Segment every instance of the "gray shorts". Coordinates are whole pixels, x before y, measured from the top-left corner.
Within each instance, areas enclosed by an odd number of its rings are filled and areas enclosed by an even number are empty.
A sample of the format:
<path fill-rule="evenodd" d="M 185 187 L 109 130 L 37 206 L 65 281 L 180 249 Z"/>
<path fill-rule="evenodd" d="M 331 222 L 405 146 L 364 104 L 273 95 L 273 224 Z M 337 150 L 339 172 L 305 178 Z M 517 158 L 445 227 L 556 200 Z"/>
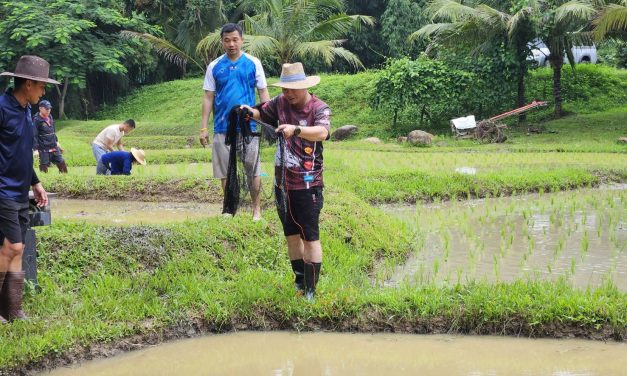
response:
<path fill-rule="evenodd" d="M 224 144 L 226 134 L 220 133 L 218 134 L 214 134 L 212 149 L 212 163 L 214 178 L 226 179 L 227 175 L 230 147 Z M 259 151 L 259 137 L 253 137 L 250 143 L 246 145 L 246 160 L 243 161 L 246 169 L 246 176 L 261 176 L 261 167 Z M 237 156 L 242 160 L 241 149 L 242 139 L 239 135 L 237 144 L 238 150 Z"/>

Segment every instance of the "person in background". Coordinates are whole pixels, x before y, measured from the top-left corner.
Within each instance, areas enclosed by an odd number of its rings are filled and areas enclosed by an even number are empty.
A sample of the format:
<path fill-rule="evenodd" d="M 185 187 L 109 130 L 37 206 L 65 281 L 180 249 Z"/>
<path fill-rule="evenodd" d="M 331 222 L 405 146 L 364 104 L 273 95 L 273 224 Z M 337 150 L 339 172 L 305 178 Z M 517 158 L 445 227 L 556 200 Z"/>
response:
<path fill-rule="evenodd" d="M 214 177 L 221 179 L 223 192 L 226 186 L 229 157 L 229 146 L 225 145 L 225 139 L 229 113 L 234 106 L 242 104 L 254 105 L 256 101 L 255 94 L 255 89 L 257 89 L 261 102 L 267 102 L 269 98 L 265 76 L 261 62 L 256 58 L 242 51 L 243 41 L 243 32 L 241 26 L 231 23 L 224 25 L 221 30 L 221 40 L 225 53 L 210 63 L 207 68 L 204 84 L 205 95 L 203 100 L 200 135 L 201 143 L 205 146 L 208 142 L 208 133 L 207 126 L 210 113 L 214 111 L 214 118 L 212 153 L 212 164 Z M 261 167 L 259 157 L 259 140 L 256 136 L 246 147 L 246 160 L 243 161 L 250 190 L 253 209 L 253 220 L 261 220 Z M 251 122 L 251 131 L 256 132 L 255 125 Z M 242 141 L 240 136 L 238 142 L 238 151 Z"/>
<path fill-rule="evenodd" d="M 101 158 L 101 163 L 105 166 L 106 170 L 105 175 L 130 175 L 133 164 L 137 164 L 146 165 L 145 154 L 143 150 L 134 148 L 131 148 L 131 152 L 125 151 L 116 151 L 104 154 Z"/>
<path fill-rule="evenodd" d="M 124 151 L 122 140 L 123 136 L 130 133 L 136 126 L 134 119 L 129 119 L 121 124 L 114 124 L 107 127 L 100 132 L 93 141 L 91 145 L 92 147 L 92 151 L 97 163 L 96 173 L 100 175 L 104 174 L 108 171 L 101 162 L 101 157 L 105 154 L 113 151 L 114 146 L 120 151 Z"/>
<path fill-rule="evenodd" d="M 62 155 L 64 150 L 58 142 L 58 138 L 55 132 L 54 121 L 51 112 L 52 104 L 47 100 L 41 100 L 39 103 L 39 112 L 33 116 L 33 122 L 35 127 L 34 131 L 33 148 L 38 151 L 39 159 L 39 170 L 46 174 L 51 163 L 55 164 L 61 173 L 68 173 L 67 166 Z"/>
<path fill-rule="evenodd" d="M 25 54 L 19 59 L 14 72 L 2 72 L 0 76 L 13 76 L 14 86 L 0 97 L 0 239 L 1 243 L 0 254 L 0 324 L 26 318 L 22 306 L 25 273 L 22 269 L 22 257 L 26 232 L 29 224 L 29 189 L 31 189 L 38 206 L 43 207 L 48 204 L 48 197 L 33 168 L 33 145 L 34 127 L 32 119 L 31 105 L 36 105 L 45 93 L 46 83 L 60 84 L 59 82 L 49 78 L 49 63 L 40 57 Z"/>

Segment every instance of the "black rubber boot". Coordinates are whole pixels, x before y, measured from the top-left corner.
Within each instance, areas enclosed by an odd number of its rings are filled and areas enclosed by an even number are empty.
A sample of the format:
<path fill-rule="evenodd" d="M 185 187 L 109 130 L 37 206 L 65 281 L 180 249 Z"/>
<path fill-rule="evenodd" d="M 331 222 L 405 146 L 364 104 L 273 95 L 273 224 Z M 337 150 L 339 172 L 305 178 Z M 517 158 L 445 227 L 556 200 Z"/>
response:
<path fill-rule="evenodd" d="M 304 263 L 304 272 L 305 292 L 304 296 L 306 300 L 313 301 L 314 297 L 315 297 L 316 287 L 318 281 L 321 268 L 321 263 Z"/>
<path fill-rule="evenodd" d="M 9 303 L 5 303 L 3 287 L 3 285 L 5 277 L 6 272 L 0 272 L 0 324 L 4 324 L 8 322 L 5 316 L 8 316 L 8 306 L 5 306 Z"/>
<path fill-rule="evenodd" d="M 7 317 L 6 318 L 10 321 L 27 319 L 27 317 L 22 310 L 23 294 L 24 289 L 25 272 L 6 272 L 5 281 L 3 288 L 3 304 L 6 303 Z"/>
<path fill-rule="evenodd" d="M 65 161 L 58 163 L 57 166 L 59 170 L 60 173 L 67 173 L 68 171 L 67 166 Z"/>
<path fill-rule="evenodd" d="M 304 292 L 305 288 L 304 281 L 304 262 L 301 258 L 296 260 L 291 260 L 292 269 L 294 273 L 295 277 L 295 285 L 297 292 Z"/>

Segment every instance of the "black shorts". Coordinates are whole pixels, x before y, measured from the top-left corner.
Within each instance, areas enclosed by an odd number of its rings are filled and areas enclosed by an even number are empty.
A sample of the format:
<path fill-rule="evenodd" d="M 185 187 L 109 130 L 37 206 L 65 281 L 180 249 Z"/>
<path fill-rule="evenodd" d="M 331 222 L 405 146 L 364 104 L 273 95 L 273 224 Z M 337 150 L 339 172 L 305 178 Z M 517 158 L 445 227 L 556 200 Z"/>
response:
<path fill-rule="evenodd" d="M 21 202 L 5 199 L 0 199 L 0 235 L 2 239 L 3 244 L 6 237 L 11 243 L 23 243 L 29 223 L 29 201 Z"/>
<path fill-rule="evenodd" d="M 301 238 L 307 241 L 315 241 L 319 240 L 319 217 L 323 204 L 323 191 L 322 187 L 315 187 L 303 190 L 291 190 L 287 192 L 287 213 L 285 217 L 282 214 L 280 209 L 282 206 L 283 194 L 281 190 L 275 186 L 275 192 L 276 202 L 280 218 L 282 223 L 285 236 L 289 236 L 299 234 Z"/>
<path fill-rule="evenodd" d="M 49 166 L 51 162 L 52 163 L 56 165 L 57 164 L 62 163 L 64 160 L 61 153 L 59 149 L 58 149 L 53 152 L 46 151 L 42 150 L 39 150 L 40 165 Z"/>

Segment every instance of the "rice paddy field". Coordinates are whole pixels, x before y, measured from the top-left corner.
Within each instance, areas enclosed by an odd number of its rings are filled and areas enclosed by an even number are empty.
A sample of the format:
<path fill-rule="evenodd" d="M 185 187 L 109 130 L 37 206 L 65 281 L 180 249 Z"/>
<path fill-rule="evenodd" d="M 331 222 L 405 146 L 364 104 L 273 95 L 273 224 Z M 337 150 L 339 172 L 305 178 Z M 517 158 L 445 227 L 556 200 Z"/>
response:
<path fill-rule="evenodd" d="M 206 333 L 257 330 L 487 334 L 533 337 L 576 337 L 624 342 L 627 337 L 627 146 L 616 141 L 627 134 L 627 106 L 542 122 L 545 132 L 537 134 L 511 126 L 506 144 L 484 144 L 452 139 L 445 130 L 435 136 L 433 147 L 417 148 L 383 137 L 379 145 L 364 141 L 362 132 L 348 142 L 325 141 L 325 201 L 320 223 L 324 260 L 317 299 L 310 304 L 295 295 L 282 232 L 271 194 L 273 145 L 262 149 L 263 221 L 253 222 L 246 206 L 233 218 L 224 218 L 214 209 L 223 202 L 219 182 L 211 178 L 211 150 L 200 148 L 189 102 L 201 108 L 196 79 L 142 92 L 152 102 L 177 89 L 199 100 L 173 98 L 171 112 L 160 122 L 146 115 L 152 105 L 135 96 L 102 114 L 104 120 L 60 122 L 58 136 L 66 151 L 70 173 L 63 176 L 53 169 L 41 178 L 47 190 L 78 213 L 100 206 L 97 221 L 87 216 L 54 216 L 52 226 L 37 228 L 39 285 L 26 288 L 25 309 L 31 319 L 0 327 L 0 374 L 26 373 L 184 337 L 191 337 Z M 97 177 L 88 142 L 103 127 L 132 116 L 138 121 L 138 129 L 124 139 L 125 145 L 146 148 L 148 166 L 134 166 L 132 176 Z M 124 210 L 141 211 L 144 202 L 150 202 L 150 220 L 113 220 Z M 342 77 L 328 77 L 331 84 L 319 93 L 342 98 Z M 343 124 L 352 108 L 340 107 L 334 128 Z M 191 211 L 194 215 L 172 214 L 172 207 Z M 360 94 L 353 83 L 345 89 Z"/>

